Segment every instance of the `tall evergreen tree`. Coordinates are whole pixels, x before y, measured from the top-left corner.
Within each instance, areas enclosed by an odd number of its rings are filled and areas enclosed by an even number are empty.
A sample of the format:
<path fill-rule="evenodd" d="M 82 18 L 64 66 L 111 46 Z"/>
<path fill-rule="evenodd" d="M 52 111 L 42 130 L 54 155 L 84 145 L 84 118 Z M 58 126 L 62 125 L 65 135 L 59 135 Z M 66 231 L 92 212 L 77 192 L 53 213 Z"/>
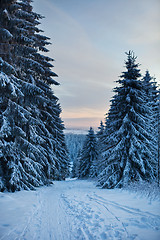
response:
<path fill-rule="evenodd" d="M 150 114 L 151 122 L 153 129 L 152 135 L 154 136 L 155 151 L 153 157 L 153 159 L 156 159 L 156 161 L 152 161 L 151 164 L 154 170 L 156 175 L 157 175 L 158 161 L 158 95 L 157 84 L 155 80 L 155 78 L 151 77 L 149 71 L 147 70 L 144 77 L 143 78 L 142 82 L 146 95 L 146 103 L 150 109 Z"/>
<path fill-rule="evenodd" d="M 105 127 L 102 121 L 101 120 L 100 125 L 98 128 L 99 129 L 96 135 L 97 135 L 97 142 L 99 150 L 101 151 L 102 147 L 102 143 L 105 131 Z"/>
<path fill-rule="evenodd" d="M 145 91 L 147 96 L 146 97 L 146 101 L 148 104 L 150 108 L 151 106 L 151 114 L 153 118 L 153 125 L 156 127 L 158 107 L 157 106 L 158 95 L 157 84 L 155 78 L 151 77 L 149 71 L 147 70 L 144 77 L 143 76 L 142 84 L 143 82 L 143 87 Z"/>
<path fill-rule="evenodd" d="M 106 120 L 107 136 L 106 134 L 103 143 L 104 143 L 102 155 L 102 162 L 103 170 L 99 176 L 99 184 L 104 188 L 108 188 L 121 187 L 134 181 L 138 181 L 143 180 L 152 181 L 155 177 L 151 164 L 153 160 L 153 153 L 155 150 L 153 138 L 149 107 L 146 104 L 146 95 L 141 81 L 139 80 L 141 76 L 140 71 L 136 62 L 136 58 L 132 52 L 127 53 L 127 60 L 125 63 L 126 67 L 126 71 L 122 73 L 120 80 L 116 81 L 121 85 L 114 89 L 115 95 L 111 101 L 111 105 L 108 116 Z"/>
<path fill-rule="evenodd" d="M 100 125 L 98 128 L 99 129 L 97 133 L 97 137 L 100 138 L 101 138 L 102 135 L 103 137 L 104 130 L 105 128 L 103 122 L 101 120 Z"/>
<path fill-rule="evenodd" d="M 61 109 L 57 98 L 54 94 L 51 88 L 51 84 L 58 84 L 52 77 L 58 76 L 51 70 L 52 65 L 50 61 L 54 60 L 37 52 L 40 50 L 46 52 L 48 51 L 45 45 L 48 45 L 48 38 L 38 33 L 42 31 L 36 27 L 39 23 L 40 15 L 33 12 L 30 0 L 20 0 L 22 1 L 11 0 L 7 1 L 1 0 L 0 13 L 0 31 L 2 34 L 0 40 L 0 50 L 1 56 L 0 60 L 1 82 L 0 86 L 2 94 L 1 101 L 1 119 L 0 124 L 1 155 L 0 153 L 1 161 L 0 171 L 2 184 L 1 190 L 7 189 L 12 191 L 22 189 L 28 189 L 48 183 L 51 179 L 63 179 L 68 173 L 68 160 L 63 131 L 64 127 L 60 117 Z M 9 132 L 11 136 L 5 140 L 6 122 L 8 125 Z M 6 149 L 6 140 L 9 147 Z"/>
<path fill-rule="evenodd" d="M 90 131 L 89 129 L 87 136 L 86 134 L 86 139 L 84 142 L 84 146 L 83 146 L 79 161 L 79 178 L 85 178 L 92 177 L 96 176 L 96 171 L 97 163 L 96 165 L 98 155 L 97 144 L 96 135 L 95 137 L 94 131 L 92 127 L 90 127 Z M 92 172 L 91 170 L 92 168 Z"/>

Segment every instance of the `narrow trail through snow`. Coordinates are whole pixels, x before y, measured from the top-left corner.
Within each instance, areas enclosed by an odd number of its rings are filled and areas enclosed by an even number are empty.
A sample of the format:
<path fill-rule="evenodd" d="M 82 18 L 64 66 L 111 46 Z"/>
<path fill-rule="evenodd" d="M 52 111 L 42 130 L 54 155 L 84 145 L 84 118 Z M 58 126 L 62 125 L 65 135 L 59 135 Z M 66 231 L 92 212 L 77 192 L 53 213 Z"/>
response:
<path fill-rule="evenodd" d="M 127 239 L 132 240 L 137 240 L 142 239 L 147 240 L 156 240 L 160 239 L 160 207 L 159 202 L 153 202 L 152 204 L 145 198 L 143 199 L 127 192 L 128 191 L 99 189 L 95 187 L 93 182 L 78 180 L 71 181 L 55 182 L 53 186 L 40 188 L 35 191 L 25 191 L 14 193 L 0 193 L 0 210 L 1 214 L 0 219 L 0 240 L 103 240 L 107 239 L 112 240 L 123 240 Z"/>

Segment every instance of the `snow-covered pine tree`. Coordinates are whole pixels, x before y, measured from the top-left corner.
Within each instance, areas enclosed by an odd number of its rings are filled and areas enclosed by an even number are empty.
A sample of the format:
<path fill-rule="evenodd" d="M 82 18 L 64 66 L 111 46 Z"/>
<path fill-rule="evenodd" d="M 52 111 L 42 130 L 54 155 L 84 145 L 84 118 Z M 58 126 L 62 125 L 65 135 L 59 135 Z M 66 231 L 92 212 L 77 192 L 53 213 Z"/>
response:
<path fill-rule="evenodd" d="M 79 162 L 79 178 L 83 178 L 94 177 L 97 175 L 96 166 L 97 168 L 97 160 L 98 154 L 97 143 L 96 136 L 92 127 L 90 127 L 90 128 L 87 135 L 86 136 L 80 157 Z"/>
<path fill-rule="evenodd" d="M 5 116 L 11 127 L 11 131 L 12 137 L 7 138 L 8 148 L 6 146 L 4 135 L 3 133 L 5 121 L 2 121 L 1 130 L 1 134 L 3 146 L 2 149 L 9 149 L 8 151 L 3 151 L 3 157 L 1 162 L 3 167 L 3 180 L 5 183 L 5 188 L 12 191 L 22 189 L 20 188 L 29 189 L 33 189 L 34 186 L 38 186 L 48 182 L 43 170 L 48 162 L 47 158 L 44 155 L 31 140 L 31 135 L 29 129 L 37 124 L 38 120 L 34 118 L 27 104 L 32 101 L 32 106 L 37 95 L 42 94 L 41 89 L 27 82 L 27 76 L 19 72 L 20 67 L 17 60 L 20 56 L 27 53 L 22 51 L 19 55 L 17 51 L 18 45 L 20 48 L 24 47 L 25 43 L 16 42 L 17 37 L 22 30 L 22 26 L 26 24 L 18 17 L 20 15 L 20 5 L 15 1 L 3 1 L 1 12 L 1 28 L 3 23 L 5 28 L 12 32 L 12 37 L 9 44 L 2 53 L 2 67 L 1 71 L 5 72 L 11 76 L 5 76 L 5 84 L 2 81 L 2 85 L 8 85 L 13 87 L 14 91 L 14 99 L 10 92 L 6 94 L 2 86 L 2 99 L 5 100 L 5 109 L 3 103 L 2 114 L 2 119 Z M 8 70 L 5 66 L 11 66 L 6 62 L 3 59 L 7 61 L 11 64 L 14 71 L 10 72 Z M 6 43 L 3 39 L 3 50 Z M 34 134 L 34 138 L 38 139 L 38 137 Z M 4 74 L 2 74 L 2 79 L 4 79 Z M 9 81 L 11 81 L 11 84 L 9 85 Z M 17 78 L 18 75 L 21 79 Z M 28 40 L 26 44 L 28 44 Z"/>
<path fill-rule="evenodd" d="M 153 181 L 155 177 L 151 163 L 153 160 L 153 153 L 155 149 L 152 132 L 152 129 L 150 115 L 150 110 L 146 103 L 146 94 L 143 88 L 143 84 L 139 79 L 141 76 L 136 59 L 133 52 L 130 50 L 127 54 L 127 60 L 125 63 L 126 67 L 126 71 L 122 73 L 120 80 L 116 81 L 121 85 L 114 89 L 115 95 L 111 101 L 111 105 L 106 122 L 107 134 L 104 143 L 102 155 L 102 162 L 103 170 L 99 176 L 99 184 L 104 188 L 108 188 L 121 187 L 126 184 L 136 181 L 146 180 L 147 181 Z"/>
<path fill-rule="evenodd" d="M 102 121 L 100 122 L 100 126 L 98 127 L 98 131 L 96 135 L 97 135 L 97 142 L 99 151 L 101 152 L 103 137 L 104 137 L 105 127 Z"/>
<path fill-rule="evenodd" d="M 49 69 L 53 66 L 49 62 L 51 59 L 38 53 L 38 47 L 47 44 L 45 36 L 35 36 L 40 30 L 35 26 L 40 23 L 36 20 L 41 16 L 32 12 L 32 8 L 29 0 L 20 1 L 8 0 L 10 1 L 1 0 L 0 13 L 0 30 L 4 36 L 1 35 L 1 43 L 0 47 L 1 53 L 1 85 L 2 95 L 1 104 L 2 102 L 1 121 L 1 164 L 0 168 L 1 180 L 1 190 L 8 189 L 8 190 L 33 189 L 33 187 L 48 183 L 50 179 L 63 179 L 68 173 L 68 161 L 63 130 L 63 125 L 60 116 L 61 110 L 57 99 L 54 95 L 50 85 L 51 83 L 57 84 L 56 80 L 51 80 L 51 76 L 58 76 Z M 6 121 L 11 128 L 12 138 L 7 138 L 8 149 L 6 145 L 4 133 Z M 4 89 L 10 91 L 5 95 Z M 10 74 L 10 76 L 3 74 Z"/>
<path fill-rule="evenodd" d="M 158 161 L 158 95 L 157 84 L 155 80 L 155 78 L 151 77 L 149 71 L 147 70 L 144 77 L 143 76 L 142 84 L 143 82 L 143 87 L 146 93 L 146 104 L 149 106 L 150 110 L 151 125 L 153 126 L 153 130 L 152 134 L 154 137 L 154 143 L 156 147 L 154 154 L 153 159 L 156 159 L 156 161 L 152 161 L 151 164 L 155 172 L 155 175 L 157 175 Z"/>
<path fill-rule="evenodd" d="M 104 126 L 103 121 L 100 121 L 100 126 L 98 128 L 97 135 L 96 133 L 97 141 L 97 147 L 99 154 L 98 159 L 101 159 L 101 155 L 103 144 L 103 140 L 105 133 L 105 124 Z M 97 176 L 102 170 L 101 166 L 99 163 L 96 168 Z"/>
<path fill-rule="evenodd" d="M 155 79 L 156 78 L 151 77 L 149 71 L 147 70 L 144 77 L 143 76 L 142 84 L 143 82 L 143 87 L 145 91 L 147 96 L 146 101 L 151 108 L 151 114 L 153 117 L 153 125 L 155 125 L 154 121 L 155 122 L 157 122 L 157 114 L 158 110 L 156 109 L 158 109 L 157 104 L 158 96 L 157 83 Z"/>
<path fill-rule="evenodd" d="M 100 136 L 100 139 L 104 132 L 104 125 L 102 120 L 100 123 L 100 126 L 98 128 L 97 137 L 99 138 Z"/>

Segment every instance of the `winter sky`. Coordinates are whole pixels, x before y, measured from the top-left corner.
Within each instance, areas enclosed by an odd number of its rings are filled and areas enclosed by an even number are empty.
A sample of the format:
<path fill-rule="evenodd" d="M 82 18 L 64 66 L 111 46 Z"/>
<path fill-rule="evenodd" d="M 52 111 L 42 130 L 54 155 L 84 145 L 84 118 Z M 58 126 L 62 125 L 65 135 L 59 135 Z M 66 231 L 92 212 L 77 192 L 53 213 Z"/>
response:
<path fill-rule="evenodd" d="M 45 32 L 44 34 L 51 38 L 52 45 L 49 47 L 50 51 L 49 55 L 55 59 L 54 66 L 54 70 L 59 76 L 57 80 L 62 84 L 53 88 L 55 93 L 59 98 L 63 110 L 62 117 L 67 128 L 88 128 L 92 126 L 96 129 L 99 125 L 100 120 L 104 120 L 105 115 L 109 108 L 111 95 L 113 95 L 112 90 L 116 85 L 116 81 L 124 69 L 124 61 L 126 58 L 125 52 L 132 49 L 138 57 L 137 60 L 141 65 L 142 75 L 148 69 L 151 75 L 156 77 L 157 82 L 160 83 L 160 32 L 159 28 L 160 22 L 160 0 L 64 0 L 34 0 L 34 11 L 45 16 L 40 27 Z"/>

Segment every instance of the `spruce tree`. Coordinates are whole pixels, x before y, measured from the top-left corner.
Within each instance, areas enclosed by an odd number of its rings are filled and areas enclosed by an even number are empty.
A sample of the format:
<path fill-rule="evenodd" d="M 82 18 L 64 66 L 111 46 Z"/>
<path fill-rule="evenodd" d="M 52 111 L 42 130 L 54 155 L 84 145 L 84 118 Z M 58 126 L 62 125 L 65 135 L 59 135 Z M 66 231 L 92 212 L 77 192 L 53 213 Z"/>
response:
<path fill-rule="evenodd" d="M 101 120 L 100 125 L 98 128 L 97 136 L 100 140 L 101 136 L 103 136 L 104 130 L 105 128 L 103 122 Z"/>
<path fill-rule="evenodd" d="M 38 33 L 42 31 L 37 28 L 39 21 L 42 17 L 32 11 L 31 0 L 25 0 L 18 1 L 12 0 L 7 1 L 1 0 L 0 31 L 3 34 L 0 40 L 1 51 L 0 66 L 2 83 L 1 84 L 2 95 L 1 120 L 0 125 L 2 134 L 0 135 L 1 145 L 1 167 L 0 172 L 3 186 L 1 190 L 7 189 L 9 190 L 32 189 L 37 186 L 49 183 L 53 179 L 64 179 L 68 172 L 68 159 L 63 131 L 64 127 L 60 117 L 61 109 L 57 98 L 54 94 L 50 84 L 59 85 L 52 77 L 58 76 L 51 70 L 52 64 L 49 63 L 52 59 L 39 53 L 38 50 L 47 52 L 48 38 Z M 10 128 L 12 137 L 7 138 L 8 149 L 6 152 L 6 140 L 4 137 L 4 126 L 6 122 Z M 4 89 L 9 92 L 5 95 Z M 15 154 L 12 153 L 14 148 Z"/>
<path fill-rule="evenodd" d="M 89 130 L 87 135 L 86 136 L 82 150 L 79 160 L 79 178 L 83 178 L 94 177 L 97 175 L 96 172 L 98 152 L 97 147 L 97 142 L 96 137 L 94 133 L 94 131 L 92 127 L 90 127 L 90 130 Z M 92 168 L 92 172 L 91 170 Z"/>
<path fill-rule="evenodd" d="M 102 164 L 103 170 L 99 176 L 99 184 L 104 188 L 108 188 L 121 187 L 132 182 L 144 180 L 149 181 L 153 181 L 155 177 L 151 164 L 153 160 L 153 153 L 155 149 L 152 132 L 150 113 L 150 109 L 146 102 L 146 94 L 144 90 L 142 82 L 140 80 L 141 75 L 140 73 L 139 66 L 136 62 L 136 58 L 133 52 L 129 51 L 127 54 L 127 60 L 125 63 L 126 67 L 126 71 L 122 73 L 120 78 L 117 82 L 121 85 L 114 89 L 115 94 L 111 102 L 111 106 L 106 121 L 106 132 L 104 140 L 103 138 Z"/>
<path fill-rule="evenodd" d="M 97 142 L 99 151 L 101 152 L 102 147 L 102 143 L 105 131 L 105 127 L 102 121 L 101 120 L 100 125 L 98 128 L 98 131 L 96 135 L 97 137 Z"/>
<path fill-rule="evenodd" d="M 143 87 L 145 91 L 147 96 L 146 97 L 146 101 L 149 106 L 151 109 L 151 114 L 153 118 L 153 124 L 156 129 L 157 116 L 158 108 L 157 104 L 158 98 L 158 96 L 157 83 L 155 79 L 156 78 L 151 77 L 149 71 L 147 70 L 144 77 L 143 76 L 142 84 L 143 82 Z"/>
<path fill-rule="evenodd" d="M 156 175 L 157 175 L 158 151 L 158 95 L 157 84 L 155 80 L 155 78 L 151 77 L 149 71 L 147 70 L 144 77 L 143 78 L 142 82 L 146 95 L 146 103 L 150 109 L 150 112 L 151 124 L 153 128 L 153 130 L 152 134 L 154 138 L 155 150 L 154 154 L 153 159 L 157 160 L 155 161 L 152 160 L 151 164 L 154 170 Z"/>

